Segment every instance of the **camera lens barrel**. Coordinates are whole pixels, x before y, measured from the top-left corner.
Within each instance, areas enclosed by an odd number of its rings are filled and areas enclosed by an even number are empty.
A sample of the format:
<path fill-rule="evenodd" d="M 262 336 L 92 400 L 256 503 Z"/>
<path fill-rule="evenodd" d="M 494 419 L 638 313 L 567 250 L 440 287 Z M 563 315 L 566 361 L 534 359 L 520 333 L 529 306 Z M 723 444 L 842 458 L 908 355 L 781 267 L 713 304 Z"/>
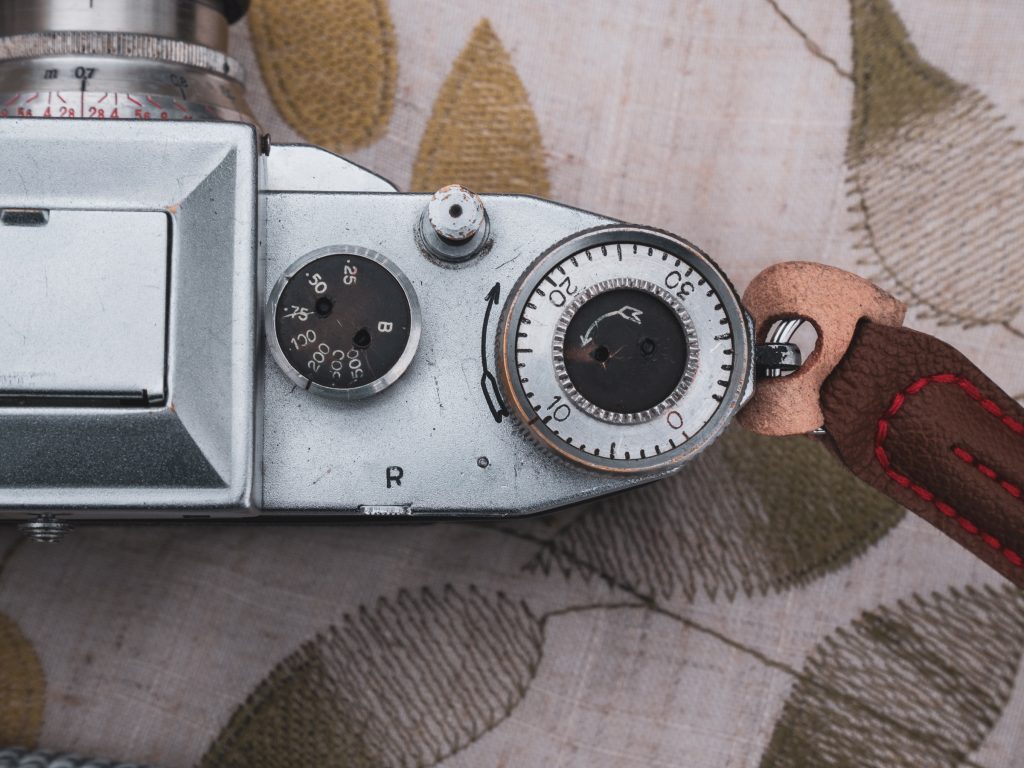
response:
<path fill-rule="evenodd" d="M 244 96 L 242 67 L 227 54 L 229 26 L 248 11 L 249 0 L 5 0 L 0 6 L 0 117 L 62 117 L 66 118 L 224 120 L 255 122 Z"/>
<path fill-rule="evenodd" d="M 245 14 L 249 2 L 206 0 L 96 0 L 91 3 L 86 0 L 6 0 L 0 6 L 0 36 L 53 32 L 118 32 L 157 36 L 195 44 L 227 52 L 228 25 Z"/>

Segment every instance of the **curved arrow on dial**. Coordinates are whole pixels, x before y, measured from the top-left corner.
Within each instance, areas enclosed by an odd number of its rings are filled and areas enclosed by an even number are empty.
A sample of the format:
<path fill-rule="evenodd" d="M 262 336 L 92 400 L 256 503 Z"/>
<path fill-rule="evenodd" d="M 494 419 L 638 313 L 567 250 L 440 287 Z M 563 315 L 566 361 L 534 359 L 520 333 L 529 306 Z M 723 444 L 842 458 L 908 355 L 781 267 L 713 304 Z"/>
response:
<path fill-rule="evenodd" d="M 627 305 L 618 310 L 606 313 L 597 318 L 590 326 L 587 330 L 585 335 L 580 337 L 582 345 L 585 346 L 593 341 L 592 335 L 602 321 L 610 317 L 619 316 L 631 322 L 642 325 L 641 315 L 644 313 L 640 310 Z"/>

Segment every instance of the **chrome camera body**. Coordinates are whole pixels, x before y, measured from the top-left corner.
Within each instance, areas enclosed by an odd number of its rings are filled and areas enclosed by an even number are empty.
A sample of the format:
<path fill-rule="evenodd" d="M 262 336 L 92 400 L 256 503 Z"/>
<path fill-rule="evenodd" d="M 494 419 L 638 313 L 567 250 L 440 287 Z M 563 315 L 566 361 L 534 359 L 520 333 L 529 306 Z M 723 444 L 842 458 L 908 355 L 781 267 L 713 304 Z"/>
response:
<path fill-rule="evenodd" d="M 671 474 L 715 439 L 753 390 L 752 324 L 722 272 L 699 249 L 676 237 L 529 196 L 473 194 L 455 185 L 433 194 L 400 194 L 388 181 L 320 148 L 271 144 L 248 115 L 237 66 L 225 56 L 226 29 L 246 5 L 215 2 L 98 2 L 94 15 L 74 4 L 17 1 L 0 15 L 0 98 L 8 117 L 0 121 L 0 276 L 0 518 L 26 520 L 47 536 L 74 520 L 245 518 L 428 519 L 532 514 L 615 492 Z M 60 119 L 51 106 L 77 98 L 76 119 Z M 174 53 L 158 41 L 175 37 L 189 49 Z M 134 114 L 135 103 L 157 103 L 149 117 Z M 188 115 L 159 116 L 172 101 Z M 110 115 L 114 99 L 131 113 Z"/>

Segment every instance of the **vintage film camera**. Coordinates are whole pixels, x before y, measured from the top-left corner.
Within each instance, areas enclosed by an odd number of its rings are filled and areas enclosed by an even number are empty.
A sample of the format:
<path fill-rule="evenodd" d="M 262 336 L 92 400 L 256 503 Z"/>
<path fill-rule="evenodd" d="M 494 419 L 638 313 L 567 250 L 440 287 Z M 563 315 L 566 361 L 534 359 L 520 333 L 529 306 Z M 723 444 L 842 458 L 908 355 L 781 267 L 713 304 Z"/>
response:
<path fill-rule="evenodd" d="M 717 438 L 752 391 L 755 351 L 751 323 L 728 279 L 705 254 L 681 238 L 533 197 L 473 194 L 457 185 L 429 194 L 401 194 L 387 181 L 318 147 L 271 144 L 246 106 L 239 65 L 226 54 L 227 27 L 247 12 L 244 0 L 3 0 L 0 11 L 0 270 L 0 514 L 45 539 L 55 538 L 75 520 L 387 518 L 423 519 L 525 515 L 616 492 L 671 474 Z M 797 349 L 777 344 L 769 351 L 793 363 Z"/>

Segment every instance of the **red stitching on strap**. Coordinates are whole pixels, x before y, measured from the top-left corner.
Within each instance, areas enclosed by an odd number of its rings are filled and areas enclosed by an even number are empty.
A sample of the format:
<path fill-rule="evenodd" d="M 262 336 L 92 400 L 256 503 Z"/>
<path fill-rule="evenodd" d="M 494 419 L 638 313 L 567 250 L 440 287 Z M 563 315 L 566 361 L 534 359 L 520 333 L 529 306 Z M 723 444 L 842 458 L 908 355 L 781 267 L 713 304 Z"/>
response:
<path fill-rule="evenodd" d="M 1005 491 L 1017 499 L 1024 501 L 1022 489 L 1014 484 L 999 477 L 998 473 L 991 468 L 983 464 L 975 457 L 965 450 L 957 446 L 953 448 L 953 452 L 956 456 L 967 464 L 974 467 L 982 474 L 989 479 L 994 481 Z"/>
<path fill-rule="evenodd" d="M 889 433 L 890 421 L 903 407 L 908 397 L 919 393 L 931 383 L 957 384 L 964 393 L 1016 434 L 1024 435 L 1024 424 L 1005 414 L 997 403 L 983 396 L 979 389 L 967 379 L 951 373 L 943 373 L 921 378 L 894 396 L 889 408 L 878 421 L 875 439 L 875 456 L 887 476 L 902 487 L 910 489 L 923 500 L 930 502 L 944 515 L 956 521 L 967 533 L 978 536 L 992 549 L 998 551 L 1013 565 L 1019 568 L 1024 567 L 1024 559 L 1016 552 L 1003 546 L 997 538 L 983 531 L 948 504 L 936 498 L 934 494 L 894 469 L 884 445 Z M 996 482 L 1012 496 L 1024 500 L 1022 489 L 998 477 L 995 471 L 977 461 L 971 454 L 959 447 L 954 447 L 953 452 L 963 461 L 976 467 L 983 475 Z"/>

